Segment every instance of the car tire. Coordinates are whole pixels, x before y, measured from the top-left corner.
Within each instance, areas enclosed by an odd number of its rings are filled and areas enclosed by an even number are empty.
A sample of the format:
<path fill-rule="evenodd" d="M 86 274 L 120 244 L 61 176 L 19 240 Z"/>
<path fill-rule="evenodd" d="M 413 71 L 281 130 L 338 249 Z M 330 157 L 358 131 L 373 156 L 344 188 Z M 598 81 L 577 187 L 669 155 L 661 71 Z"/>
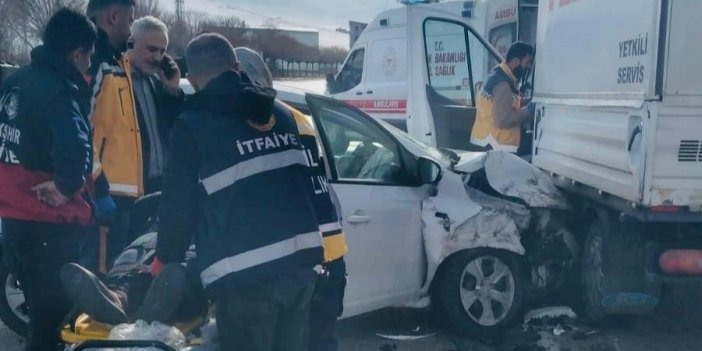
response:
<path fill-rule="evenodd" d="M 14 276 L 9 270 L 7 266 L 0 259 L 0 281 L 3 282 L 3 292 L 0 298 L 0 320 L 9 328 L 20 336 L 26 336 L 28 331 L 28 324 L 29 320 L 27 308 L 24 299 L 21 288 Z"/>
<path fill-rule="evenodd" d="M 610 312 L 604 307 L 603 302 L 607 296 L 622 292 L 626 293 L 633 292 L 646 294 L 660 301 L 661 285 L 645 282 L 642 238 L 637 231 L 643 230 L 638 226 L 597 219 L 588 226 L 581 264 L 581 274 L 583 297 L 583 304 L 582 308 L 589 322 L 595 325 L 604 326 L 627 324 L 627 319 L 638 313 L 624 314 L 618 314 Z M 653 306 L 648 312 L 653 312 Z M 623 251 L 628 254 L 622 256 Z"/>
<path fill-rule="evenodd" d="M 503 332 L 512 325 L 521 312 L 526 291 L 526 284 L 522 261 L 518 255 L 506 251 L 484 248 L 461 251 L 449 258 L 439 277 L 433 290 L 433 299 L 436 316 L 445 321 L 457 332 L 467 335 L 495 335 Z"/>

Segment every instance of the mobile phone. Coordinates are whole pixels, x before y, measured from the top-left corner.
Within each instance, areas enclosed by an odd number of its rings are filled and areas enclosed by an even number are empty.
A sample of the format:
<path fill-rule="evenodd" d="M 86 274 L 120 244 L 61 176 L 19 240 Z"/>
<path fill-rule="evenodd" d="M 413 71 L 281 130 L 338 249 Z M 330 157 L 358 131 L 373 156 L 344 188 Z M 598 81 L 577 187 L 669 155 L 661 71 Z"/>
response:
<path fill-rule="evenodd" d="M 171 66 L 171 62 L 173 62 L 173 60 L 170 56 L 166 55 L 165 54 L 160 64 L 160 68 L 162 69 L 167 80 L 174 78 L 175 71 Z"/>

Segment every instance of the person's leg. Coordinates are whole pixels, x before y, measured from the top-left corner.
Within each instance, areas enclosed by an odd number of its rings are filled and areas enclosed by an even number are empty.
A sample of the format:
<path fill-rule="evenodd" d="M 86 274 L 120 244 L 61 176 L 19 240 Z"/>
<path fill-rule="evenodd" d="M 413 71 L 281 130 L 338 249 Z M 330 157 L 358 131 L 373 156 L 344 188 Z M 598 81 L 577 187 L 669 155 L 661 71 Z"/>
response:
<path fill-rule="evenodd" d="M 122 272 L 116 275 L 112 272 L 108 272 L 108 278 L 106 284 L 109 289 L 119 294 L 123 302 L 123 308 L 127 316 L 127 320 L 133 320 L 138 310 L 142 305 L 152 283 L 154 279 L 150 272 L 150 267 L 147 265 L 136 265 L 126 272 Z"/>
<path fill-rule="evenodd" d="M 131 240 L 129 231 L 130 227 L 131 210 L 135 201 L 133 198 L 121 197 L 114 197 L 114 200 L 117 206 L 117 210 L 115 218 L 113 222 L 110 226 L 107 238 L 107 267 L 111 267 L 113 262 L 122 251 L 129 245 Z"/>
<path fill-rule="evenodd" d="M 309 332 L 310 304 L 318 274 L 311 269 L 297 273 L 288 275 L 280 279 L 276 285 L 274 291 L 281 302 L 282 307 L 276 327 L 274 339 L 274 351 L 309 351 Z"/>
<path fill-rule="evenodd" d="M 346 284 L 346 269 L 343 257 L 324 265 L 329 277 L 318 279 L 312 299 L 310 311 L 310 351 L 337 351 L 338 345 L 336 333 L 337 319 L 343 313 L 343 301 Z"/>
<path fill-rule="evenodd" d="M 108 288 L 98 277 L 79 265 L 74 263 L 70 263 L 63 266 L 60 273 L 62 283 L 65 290 L 72 303 L 79 311 L 87 314 L 96 320 L 100 322 L 116 325 L 127 321 L 127 317 L 125 312 L 126 294 L 121 294 Z"/>
<path fill-rule="evenodd" d="M 209 302 L 197 269 L 192 262 L 188 262 L 186 268 L 186 281 L 183 293 L 183 299 L 173 315 L 173 321 L 191 321 L 199 317 L 203 317 L 207 315 L 209 308 Z"/>
<path fill-rule="evenodd" d="M 165 266 L 159 275 L 154 278 L 143 301 L 135 314 L 134 319 L 141 320 L 148 322 L 158 321 L 162 323 L 169 323 L 174 313 L 182 300 L 186 281 L 186 276 L 185 269 L 180 263 L 170 263 Z"/>
<path fill-rule="evenodd" d="M 78 262 L 82 266 L 94 274 L 98 275 L 102 275 L 100 272 L 100 239 L 99 226 L 96 224 L 91 224 L 85 228 L 86 234 L 80 239 L 79 248 L 79 252 L 80 256 Z"/>
<path fill-rule="evenodd" d="M 71 305 L 63 291 L 59 275 L 60 268 L 67 263 L 76 260 L 78 255 L 77 249 L 80 236 L 84 234 L 84 230 L 78 226 L 68 225 L 60 225 L 22 221 L 16 221 L 3 219 L 3 238 L 17 254 L 17 272 L 22 286 L 29 310 L 29 331 L 25 350 L 55 350 L 60 342 L 59 335 L 60 324 L 70 310 Z"/>
<path fill-rule="evenodd" d="M 240 289 L 228 287 L 221 287 L 215 295 L 217 328 L 221 350 L 272 351 L 275 337 L 275 329 L 280 311 L 274 300 L 273 289 L 273 283 L 263 283 L 250 288 Z"/>

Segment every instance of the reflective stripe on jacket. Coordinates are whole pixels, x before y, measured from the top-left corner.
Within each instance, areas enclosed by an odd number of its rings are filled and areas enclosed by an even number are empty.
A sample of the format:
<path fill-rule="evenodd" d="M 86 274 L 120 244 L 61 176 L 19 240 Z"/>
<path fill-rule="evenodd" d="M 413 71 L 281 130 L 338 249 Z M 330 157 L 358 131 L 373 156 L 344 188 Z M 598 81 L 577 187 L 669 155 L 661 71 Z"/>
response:
<path fill-rule="evenodd" d="M 344 256 L 348 250 L 345 237 L 334 205 L 331 199 L 329 187 L 326 175 L 326 170 L 320 155 L 320 144 L 318 141 L 318 135 L 311 117 L 305 115 L 293 108 L 280 102 L 275 102 L 291 111 L 296 122 L 304 150 L 310 172 L 311 181 L 312 185 L 310 189 L 315 210 L 319 224 L 319 229 L 323 236 L 324 242 L 324 257 L 326 263 L 335 260 Z"/>

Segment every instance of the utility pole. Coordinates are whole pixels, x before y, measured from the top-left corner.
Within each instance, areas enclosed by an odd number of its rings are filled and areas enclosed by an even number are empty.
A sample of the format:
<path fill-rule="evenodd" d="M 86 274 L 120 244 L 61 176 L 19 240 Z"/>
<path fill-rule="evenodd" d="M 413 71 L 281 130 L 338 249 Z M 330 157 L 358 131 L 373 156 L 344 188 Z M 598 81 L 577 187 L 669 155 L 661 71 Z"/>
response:
<path fill-rule="evenodd" d="M 183 21 L 184 0 L 175 0 L 176 5 L 176 9 L 175 11 L 177 20 L 179 21 Z"/>

